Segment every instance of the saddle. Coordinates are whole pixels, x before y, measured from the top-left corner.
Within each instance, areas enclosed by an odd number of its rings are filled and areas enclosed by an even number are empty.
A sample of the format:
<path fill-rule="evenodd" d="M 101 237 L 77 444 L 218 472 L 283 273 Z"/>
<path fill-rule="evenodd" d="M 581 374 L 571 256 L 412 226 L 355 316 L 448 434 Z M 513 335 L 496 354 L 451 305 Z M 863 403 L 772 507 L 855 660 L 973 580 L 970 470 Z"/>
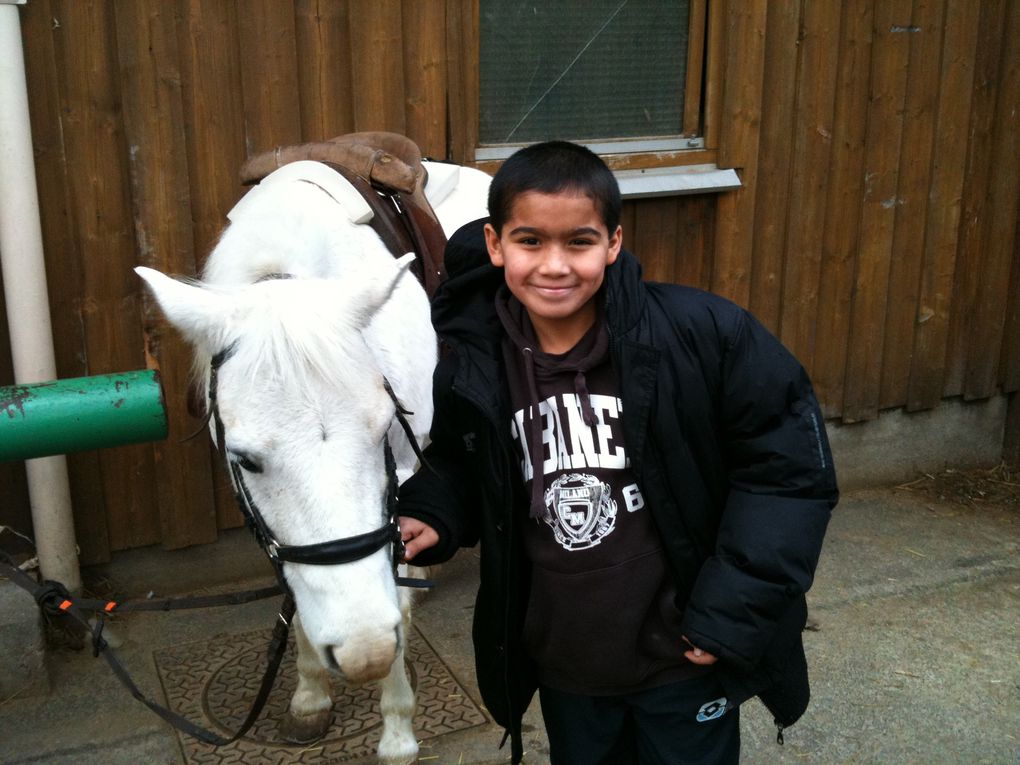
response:
<path fill-rule="evenodd" d="M 365 199 L 373 213 L 369 224 L 396 258 L 413 251 L 416 257 L 412 270 L 423 285 L 430 298 L 446 276 L 443 261 L 446 236 L 424 192 L 427 176 L 419 147 L 405 136 L 384 132 L 361 132 L 339 136 L 326 141 L 280 147 L 249 158 L 241 167 L 240 178 L 243 185 L 253 185 L 286 164 L 304 160 L 321 162 L 343 176 Z"/>

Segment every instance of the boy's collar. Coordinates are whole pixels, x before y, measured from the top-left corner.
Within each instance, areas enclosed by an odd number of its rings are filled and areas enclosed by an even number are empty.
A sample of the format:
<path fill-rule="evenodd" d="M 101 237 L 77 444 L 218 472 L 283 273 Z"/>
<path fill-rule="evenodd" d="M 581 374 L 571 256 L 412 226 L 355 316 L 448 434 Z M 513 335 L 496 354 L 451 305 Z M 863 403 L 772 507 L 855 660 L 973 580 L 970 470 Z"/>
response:
<path fill-rule="evenodd" d="M 507 285 L 503 283 L 497 291 L 494 302 L 497 315 L 511 342 L 521 348 L 528 347 L 532 348 L 536 356 L 541 356 L 550 359 L 560 359 L 573 354 L 576 350 L 581 349 L 587 354 L 596 343 L 591 339 L 604 330 L 606 323 L 606 314 L 605 310 L 606 290 L 604 283 L 592 298 L 594 302 L 596 314 L 594 323 L 575 344 L 573 348 L 562 354 L 550 354 L 541 350 L 538 337 L 526 308 L 513 294 Z"/>

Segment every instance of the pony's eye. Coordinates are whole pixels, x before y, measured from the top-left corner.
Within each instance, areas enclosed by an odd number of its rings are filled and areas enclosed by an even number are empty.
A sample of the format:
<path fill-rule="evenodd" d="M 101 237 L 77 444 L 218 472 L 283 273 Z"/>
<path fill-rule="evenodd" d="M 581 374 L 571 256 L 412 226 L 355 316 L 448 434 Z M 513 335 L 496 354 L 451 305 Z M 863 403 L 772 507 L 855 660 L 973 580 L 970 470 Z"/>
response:
<path fill-rule="evenodd" d="M 232 453 L 232 461 L 234 462 L 240 467 L 250 473 L 262 473 L 263 469 L 261 464 L 249 455 L 244 453 Z"/>

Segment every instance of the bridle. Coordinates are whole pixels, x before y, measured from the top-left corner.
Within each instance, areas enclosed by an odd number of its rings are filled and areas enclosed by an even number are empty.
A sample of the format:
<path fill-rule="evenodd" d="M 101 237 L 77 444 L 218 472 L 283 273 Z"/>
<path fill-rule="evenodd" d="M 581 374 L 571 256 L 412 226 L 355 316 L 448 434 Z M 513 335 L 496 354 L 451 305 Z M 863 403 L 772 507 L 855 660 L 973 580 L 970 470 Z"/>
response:
<path fill-rule="evenodd" d="M 398 586 L 429 588 L 433 583 L 421 579 L 402 577 L 397 574 L 397 567 L 404 554 L 404 547 L 397 518 L 397 492 L 398 482 L 395 462 L 388 436 L 384 436 L 383 447 L 387 481 L 386 504 L 386 523 L 378 529 L 358 535 L 298 546 L 281 544 L 274 535 L 249 490 L 241 468 L 237 462 L 229 459 L 225 442 L 225 429 L 218 410 L 217 395 L 218 370 L 234 353 L 236 345 L 232 344 L 213 356 L 210 365 L 208 397 L 210 415 L 214 424 L 218 451 L 233 479 L 236 502 L 256 540 L 272 563 L 282 588 L 290 595 L 290 590 L 283 575 L 283 563 L 293 563 L 311 565 L 341 565 L 366 558 L 389 545 L 394 576 Z M 395 405 L 395 416 L 408 438 L 414 452 L 422 464 L 427 464 L 406 417 L 409 412 L 403 407 L 389 383 L 384 380 L 384 388 Z"/>

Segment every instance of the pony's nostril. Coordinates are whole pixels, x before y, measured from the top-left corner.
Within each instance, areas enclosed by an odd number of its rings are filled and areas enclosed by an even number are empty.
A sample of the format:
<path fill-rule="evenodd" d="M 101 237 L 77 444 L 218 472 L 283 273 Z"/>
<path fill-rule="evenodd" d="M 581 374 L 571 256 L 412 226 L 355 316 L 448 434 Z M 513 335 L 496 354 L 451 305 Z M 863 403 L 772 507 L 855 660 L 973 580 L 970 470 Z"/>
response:
<path fill-rule="evenodd" d="M 341 673 L 341 671 L 337 657 L 338 646 L 327 646 L 324 652 L 325 656 L 324 664 L 329 670 L 337 673 Z"/>

